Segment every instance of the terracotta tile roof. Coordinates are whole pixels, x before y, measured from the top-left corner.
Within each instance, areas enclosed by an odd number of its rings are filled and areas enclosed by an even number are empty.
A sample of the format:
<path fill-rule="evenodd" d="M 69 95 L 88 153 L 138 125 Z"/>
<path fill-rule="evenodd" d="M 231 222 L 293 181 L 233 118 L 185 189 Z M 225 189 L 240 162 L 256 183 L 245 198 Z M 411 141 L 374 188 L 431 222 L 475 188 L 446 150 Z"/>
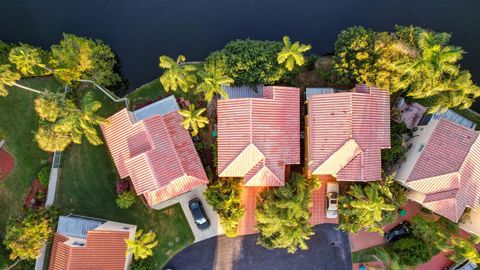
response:
<path fill-rule="evenodd" d="M 217 106 L 218 140 L 218 171 L 220 177 L 244 177 L 246 186 L 283 186 L 285 181 L 285 164 L 300 164 L 300 92 L 298 88 L 272 86 L 263 88 L 263 98 L 242 98 L 223 100 L 219 100 Z"/>
<path fill-rule="evenodd" d="M 126 255 L 127 247 L 124 240 L 129 238 L 129 231 L 121 231 L 93 230 L 88 232 L 85 245 L 76 247 L 66 243 L 70 238 L 60 233 L 56 233 L 53 243 L 49 267 L 49 270 L 89 270 L 93 269 L 98 270 L 124 270 L 126 265 Z"/>
<path fill-rule="evenodd" d="M 459 125 L 444 119 L 440 119 L 437 124 L 427 143 L 424 147 L 418 159 L 406 181 L 407 186 L 426 195 L 423 203 L 424 207 L 428 208 L 437 213 L 457 223 L 467 206 L 477 210 L 480 206 L 480 137 L 478 133 L 472 129 Z"/>
<path fill-rule="evenodd" d="M 181 126 L 182 116 L 175 111 L 162 116 L 157 114 L 136 122 L 135 116 L 125 108 L 109 118 L 109 124 L 101 127 L 110 152 L 121 178 L 130 177 L 137 195 L 143 195 L 147 202 L 151 206 L 179 195 L 206 184 L 208 180 L 199 157 L 195 149 L 189 133 Z"/>
<path fill-rule="evenodd" d="M 319 175 L 330 174 L 335 176 L 340 181 L 375 181 L 381 179 L 381 149 L 390 148 L 390 122 L 389 93 L 384 90 L 358 84 L 353 92 L 330 93 L 313 95 L 308 99 L 308 107 L 309 147 L 308 152 L 309 168 L 312 174 Z"/>

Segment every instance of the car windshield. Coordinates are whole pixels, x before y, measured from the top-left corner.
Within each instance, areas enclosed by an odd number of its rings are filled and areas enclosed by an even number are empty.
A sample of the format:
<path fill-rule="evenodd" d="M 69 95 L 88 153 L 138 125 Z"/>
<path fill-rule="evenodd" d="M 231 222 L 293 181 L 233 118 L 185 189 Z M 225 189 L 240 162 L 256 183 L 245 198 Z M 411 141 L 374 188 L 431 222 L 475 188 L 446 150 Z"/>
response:
<path fill-rule="evenodd" d="M 199 204 L 196 202 L 192 202 L 194 203 L 191 203 L 190 207 L 193 209 L 195 209 L 199 208 Z"/>
<path fill-rule="evenodd" d="M 333 204 L 337 204 L 337 200 L 336 199 L 332 199 L 329 201 Z"/>
<path fill-rule="evenodd" d="M 204 224 L 206 221 L 206 219 L 202 217 L 202 218 L 196 220 L 198 224 Z"/>

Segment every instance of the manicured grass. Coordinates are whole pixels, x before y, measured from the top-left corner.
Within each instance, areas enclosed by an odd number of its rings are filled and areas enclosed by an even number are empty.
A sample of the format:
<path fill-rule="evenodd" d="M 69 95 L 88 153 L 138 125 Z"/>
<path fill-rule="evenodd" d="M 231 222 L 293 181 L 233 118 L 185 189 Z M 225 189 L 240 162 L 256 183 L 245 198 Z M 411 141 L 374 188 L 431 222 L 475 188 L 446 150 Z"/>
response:
<path fill-rule="evenodd" d="M 0 132 L 5 138 L 7 151 L 12 154 L 15 160 L 15 167 L 4 181 L 4 187 L 0 189 L 0 236 L 4 236 L 6 225 L 10 216 L 16 216 L 21 213 L 23 201 L 31 183 L 36 176 L 37 172 L 48 162 L 48 154 L 42 151 L 38 148 L 34 139 L 34 131 L 37 129 L 38 123 L 37 117 L 33 106 L 33 101 L 38 95 L 18 88 L 12 87 L 7 97 L 0 97 Z M 41 90 L 49 89 L 51 91 L 59 90 L 60 85 L 51 77 L 43 77 L 45 78 L 27 79 L 18 82 L 22 84 Z M 4 249 L 0 247 L 0 267 L 2 264 L 2 257 L 5 257 L 8 252 Z"/>
<path fill-rule="evenodd" d="M 69 147 L 62 156 L 61 166 L 62 170 L 55 201 L 57 205 L 76 214 L 139 225 L 139 229 L 156 231 L 159 242 L 158 246 L 153 253 L 156 265 L 155 269 L 160 269 L 168 260 L 172 256 L 193 242 L 194 237 L 181 208 L 178 204 L 163 210 L 159 211 L 149 209 L 139 200 L 128 210 L 119 209 L 115 203 L 116 196 L 115 185 L 119 177 L 110 156 L 106 145 L 93 146 L 85 142 L 80 145 L 74 145 Z M 110 102 L 104 95 L 97 91 L 95 97 L 102 102 L 101 115 L 108 116 L 120 109 L 122 104 Z M 85 93 L 87 89 L 82 89 L 79 95 Z M 174 241 L 178 236 L 179 242 Z"/>

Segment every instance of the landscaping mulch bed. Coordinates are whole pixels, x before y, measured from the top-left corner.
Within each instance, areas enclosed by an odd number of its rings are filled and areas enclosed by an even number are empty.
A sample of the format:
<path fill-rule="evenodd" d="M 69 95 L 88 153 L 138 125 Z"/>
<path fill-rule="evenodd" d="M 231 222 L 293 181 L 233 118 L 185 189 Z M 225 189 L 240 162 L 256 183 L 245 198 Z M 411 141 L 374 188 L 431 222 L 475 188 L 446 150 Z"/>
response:
<path fill-rule="evenodd" d="M 30 189 L 24 200 L 23 206 L 27 208 L 32 208 L 30 207 L 36 208 L 41 207 L 44 205 L 45 199 L 41 200 L 37 198 L 37 194 L 40 192 L 44 192 L 46 196 L 47 191 L 48 191 L 46 187 L 43 187 L 38 179 L 34 179 L 30 187 Z"/>
<path fill-rule="evenodd" d="M 15 162 L 14 158 L 6 151 L 4 149 L 0 149 L 0 181 L 6 178 L 8 175 L 12 170 L 14 168 Z"/>

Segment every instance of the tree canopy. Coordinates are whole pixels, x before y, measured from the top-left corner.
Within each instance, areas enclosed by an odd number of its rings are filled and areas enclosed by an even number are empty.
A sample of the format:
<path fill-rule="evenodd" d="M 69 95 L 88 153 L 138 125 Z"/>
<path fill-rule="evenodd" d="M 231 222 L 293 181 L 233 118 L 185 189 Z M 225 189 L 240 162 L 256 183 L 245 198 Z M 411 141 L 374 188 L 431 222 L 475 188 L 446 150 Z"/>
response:
<path fill-rule="evenodd" d="M 241 202 L 241 194 L 243 189 L 242 184 L 242 178 L 219 178 L 217 181 L 210 185 L 204 194 L 207 201 L 218 213 L 220 217 L 220 222 L 228 238 L 229 237 L 236 237 L 238 224 L 244 213 L 244 207 Z"/>
<path fill-rule="evenodd" d="M 10 256 L 10 260 L 34 260 L 39 256 L 43 246 L 53 234 L 53 230 L 57 216 L 55 209 L 50 209 L 48 210 L 28 210 L 22 217 L 15 219 L 10 219 L 7 228 L 5 238 L 3 242 L 6 247 L 11 251 Z"/>
<path fill-rule="evenodd" d="M 307 242 L 314 233 L 313 228 L 309 221 L 311 215 L 310 210 L 312 203 L 312 199 L 311 195 L 313 190 L 319 187 L 319 181 L 316 179 L 307 179 L 301 175 L 296 173 L 292 173 L 290 180 L 285 183 L 285 187 L 271 188 L 261 192 L 260 197 L 257 201 L 256 215 L 257 227 L 259 234 L 257 243 L 268 249 L 279 248 L 286 248 L 289 253 L 295 253 L 299 248 L 303 250 L 308 249 Z"/>
<path fill-rule="evenodd" d="M 207 102 L 211 101 L 215 95 L 219 95 L 226 99 L 229 98 L 228 94 L 222 87 L 222 85 L 228 86 L 234 83 L 234 80 L 225 74 L 225 70 L 220 67 L 218 67 L 215 61 L 205 62 L 204 70 L 199 71 L 199 75 L 201 79 L 201 83 L 197 86 L 196 93 L 203 93 Z"/>
<path fill-rule="evenodd" d="M 394 221 L 396 216 L 396 212 L 399 206 L 407 202 L 405 189 L 399 186 L 394 180 L 394 176 L 388 176 L 380 182 L 371 182 L 367 184 L 355 184 L 351 185 L 346 195 L 340 195 L 339 198 L 340 229 L 347 232 L 356 233 L 363 229 L 368 232 L 376 232 L 383 235 L 383 226 Z"/>
<path fill-rule="evenodd" d="M 135 260 L 145 259 L 153 255 L 153 249 L 158 245 L 158 241 L 156 239 L 156 235 L 152 230 L 144 234 L 142 230 L 138 230 L 135 236 L 135 239 L 131 240 L 132 239 L 126 239 L 125 241 L 127 245 L 127 250 L 126 255 L 132 253 Z"/>
<path fill-rule="evenodd" d="M 40 118 L 40 123 L 39 128 L 35 135 L 36 140 L 40 149 L 50 152 L 59 151 L 63 151 L 70 143 L 81 144 L 83 136 L 93 145 L 98 145 L 104 143 L 98 135 L 96 126 L 107 123 L 106 119 L 96 114 L 101 107 L 100 101 L 94 100 L 92 92 L 87 92 L 82 99 L 80 103 L 80 108 L 69 98 L 64 99 L 61 95 L 50 93 L 35 100 L 35 109 Z"/>
<path fill-rule="evenodd" d="M 260 84 L 270 85 L 280 80 L 285 75 L 286 71 L 285 67 L 279 64 L 276 57 L 282 48 L 282 43 L 274 41 L 262 41 L 246 39 L 247 40 L 238 40 L 232 41 L 225 46 L 221 51 L 213 53 L 206 59 L 210 62 L 213 57 L 218 62 L 224 61 L 219 66 L 225 68 L 225 73 L 228 77 L 233 78 L 235 85 L 246 85 L 253 86 Z"/>

